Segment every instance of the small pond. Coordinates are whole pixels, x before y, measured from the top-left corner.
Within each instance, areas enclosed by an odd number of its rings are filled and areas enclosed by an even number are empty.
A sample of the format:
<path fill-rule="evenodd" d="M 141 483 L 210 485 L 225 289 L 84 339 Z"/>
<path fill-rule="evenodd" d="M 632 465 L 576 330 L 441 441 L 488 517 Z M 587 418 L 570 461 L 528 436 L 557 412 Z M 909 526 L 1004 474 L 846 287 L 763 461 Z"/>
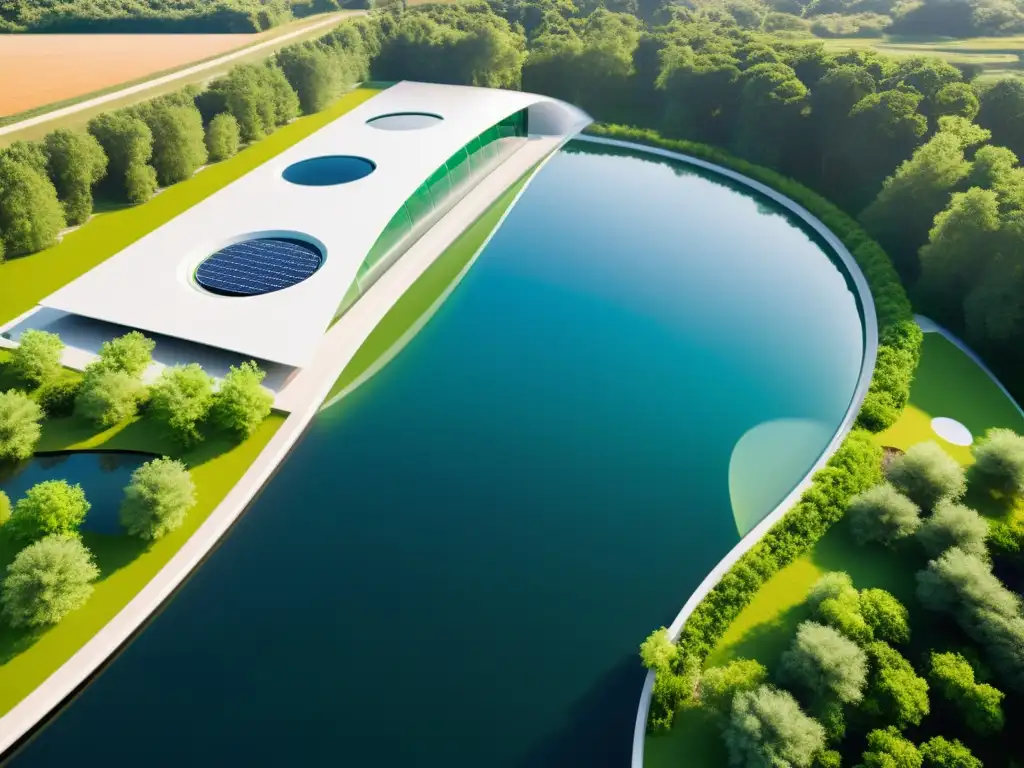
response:
<path fill-rule="evenodd" d="M 119 511 L 124 489 L 129 484 L 132 472 L 151 457 L 142 454 L 111 452 L 83 452 L 41 456 L 16 464 L 0 467 L 0 489 L 8 495 L 13 506 L 33 485 L 50 480 L 65 480 L 71 484 L 81 484 L 91 507 L 81 527 L 82 531 L 101 534 L 117 535 L 123 533 L 119 521 Z"/>

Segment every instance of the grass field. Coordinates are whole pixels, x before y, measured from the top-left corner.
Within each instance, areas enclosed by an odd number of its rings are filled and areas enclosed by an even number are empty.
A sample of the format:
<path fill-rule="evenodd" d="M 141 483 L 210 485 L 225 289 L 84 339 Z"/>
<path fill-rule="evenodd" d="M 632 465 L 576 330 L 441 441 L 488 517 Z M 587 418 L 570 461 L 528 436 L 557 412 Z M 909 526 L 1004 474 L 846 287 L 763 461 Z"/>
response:
<path fill-rule="evenodd" d="M 930 40 L 917 40 L 895 39 L 889 37 L 832 39 L 816 40 L 824 45 L 828 50 L 837 51 L 856 49 L 872 49 L 896 57 L 923 56 L 935 56 L 954 64 L 976 64 L 984 69 L 978 79 L 987 80 L 1010 76 L 1024 78 L 1024 35 L 1012 37 L 1006 37 Z"/>
<path fill-rule="evenodd" d="M 0 100 L 0 127 L 143 83 L 219 57 L 234 49 L 247 48 L 277 40 L 281 44 L 262 47 L 196 73 L 177 78 L 172 82 L 150 88 L 60 117 L 0 135 L 0 147 L 18 140 L 38 140 L 56 128 L 83 128 L 93 116 L 177 90 L 189 84 L 202 84 L 225 73 L 234 65 L 266 59 L 278 48 L 326 34 L 334 25 L 322 23 L 333 18 L 339 22 L 359 12 L 345 11 L 332 14 L 308 17 L 253 35 L 0 35 L 0 71 L 22 65 L 12 53 L 40 38 L 60 38 L 79 55 L 31 70 L 40 74 L 20 80 L 27 87 L 16 89 L 2 89 Z M 105 84 L 95 80 L 88 86 L 89 79 L 70 74 L 72 69 L 86 74 L 103 67 L 107 57 L 85 56 L 81 49 L 96 45 L 97 38 L 125 39 L 115 58 L 123 59 L 121 67 L 128 70 L 124 75 Z M 129 53 L 135 45 L 144 47 L 151 40 L 157 49 L 177 50 L 179 64 L 142 70 L 131 66 Z M 2 105 L 7 95 L 31 91 L 38 77 L 44 86 L 64 89 L 68 96 L 36 100 L 37 106 L 11 114 Z M 196 37 L 200 46 L 205 38 L 232 38 L 237 43 L 215 51 L 202 48 L 195 52 L 176 41 Z M 54 80 L 52 73 L 79 84 L 71 89 Z M 294 32 L 292 38 L 279 39 Z M 41 49 L 44 43 L 35 43 Z"/>
<path fill-rule="evenodd" d="M 705 664 L 713 667 L 737 658 L 755 658 L 772 670 L 795 634 L 797 625 L 809 616 L 803 602 L 809 588 L 825 572 L 838 570 L 848 572 L 858 589 L 877 587 L 890 591 L 909 607 L 917 635 L 926 644 L 931 617 L 916 607 L 914 571 L 905 564 L 909 561 L 880 547 L 856 545 L 845 522 L 838 523 L 817 544 L 812 551 L 773 576 L 733 622 Z M 910 403 L 897 423 L 876 437 L 882 445 L 904 449 L 927 440 L 934 440 L 966 466 L 973 462 L 969 449 L 943 442 L 930 428 L 930 419 L 943 415 L 957 420 L 969 428 L 977 440 L 991 427 L 1005 427 L 1024 434 L 1024 419 L 991 379 L 953 344 L 937 333 L 925 333 L 920 363 L 911 390 Z M 645 765 L 649 768 L 689 765 L 702 768 L 727 764 L 718 729 L 698 706 L 682 710 L 672 731 L 666 736 L 648 736 L 645 743 Z M 997 504 L 973 494 L 966 502 L 987 513 L 1006 514 Z"/>
<path fill-rule="evenodd" d="M 142 417 L 133 418 L 102 432 L 72 417 L 45 421 L 38 451 L 93 450 L 134 451 L 180 458 L 189 467 L 197 489 L 198 504 L 190 511 L 182 527 L 148 547 L 142 542 L 126 535 L 111 535 L 83 532 L 84 543 L 95 555 L 101 574 L 89 603 L 46 631 L 14 630 L 5 625 L 0 626 L 0 716 L 7 712 L 66 661 L 127 604 L 174 555 L 239 480 L 283 422 L 285 418 L 273 413 L 250 439 L 238 445 L 228 437 L 214 433 L 192 450 L 181 451 L 168 437 Z M 13 559 L 19 548 L 4 529 L 0 529 L 0 574 Z M 12 382 L 10 372 L 6 369 L 9 353 L 0 349 L 0 385 L 6 389 Z"/>
<path fill-rule="evenodd" d="M 209 166 L 190 179 L 167 188 L 144 204 L 98 214 L 84 226 L 68 234 L 60 243 L 49 249 L 0 264 L 0 324 L 4 324 L 35 306 L 40 300 L 166 222 L 371 97 L 379 91 L 368 89 L 360 89 L 345 96 L 323 112 L 301 118 L 246 148 L 233 158 Z"/>

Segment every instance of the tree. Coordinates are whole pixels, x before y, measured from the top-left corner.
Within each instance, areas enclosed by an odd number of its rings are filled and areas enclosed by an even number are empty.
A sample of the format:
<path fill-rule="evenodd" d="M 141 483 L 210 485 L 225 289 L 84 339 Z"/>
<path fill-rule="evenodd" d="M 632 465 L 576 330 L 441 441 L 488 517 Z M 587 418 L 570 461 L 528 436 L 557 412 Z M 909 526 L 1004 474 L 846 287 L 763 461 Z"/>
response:
<path fill-rule="evenodd" d="M 761 768 L 767 765 L 791 766 L 795 768 L 810 768 L 815 757 L 825 746 L 824 728 L 801 710 L 795 699 L 787 692 L 763 685 L 752 691 L 741 692 L 734 698 L 730 718 L 724 729 L 724 737 L 729 755 L 730 765 L 736 768 Z"/>
<path fill-rule="evenodd" d="M 857 591 L 853 585 L 852 579 L 846 572 L 832 571 L 824 574 L 813 584 L 807 595 L 806 602 L 811 611 L 816 611 L 823 602 L 830 599 L 851 600 L 857 600 Z"/>
<path fill-rule="evenodd" d="M 987 555 L 986 541 L 989 531 L 988 523 L 974 510 L 962 505 L 947 501 L 940 501 L 936 505 L 932 515 L 926 519 L 915 534 L 930 557 L 934 557 L 939 555 L 951 546 L 959 547 L 964 552 L 982 557 Z"/>
<path fill-rule="evenodd" d="M 920 753 L 924 763 L 924 768 L 983 768 L 983 763 L 978 758 L 974 757 L 970 750 L 958 740 L 950 741 L 941 736 L 937 736 L 920 745 Z"/>
<path fill-rule="evenodd" d="M 49 535 L 76 536 L 80 525 L 91 507 L 80 484 L 72 486 L 63 480 L 51 480 L 38 483 L 27 491 L 24 497 L 18 500 L 14 507 L 10 527 L 18 539 L 25 541 L 34 541 Z"/>
<path fill-rule="evenodd" d="M 847 513 L 854 538 L 861 544 L 877 541 L 887 546 L 891 546 L 901 539 L 913 534 L 920 525 L 919 509 L 915 503 L 903 495 L 891 483 L 882 483 L 859 494 L 851 499 Z"/>
<path fill-rule="evenodd" d="M 993 143 L 1010 148 L 1019 156 L 1024 156 L 1024 83 L 1014 78 L 1003 78 L 981 92 L 978 116 L 978 123 L 992 131 Z"/>
<path fill-rule="evenodd" d="M 205 104 L 201 101 L 198 108 L 208 120 L 217 112 L 226 111 L 236 118 L 242 140 L 247 142 L 260 139 L 272 132 L 276 126 L 285 124 L 297 115 L 299 107 L 298 97 L 291 88 L 280 69 L 275 64 L 244 64 L 233 67 L 226 76 L 213 82 L 204 96 Z"/>
<path fill-rule="evenodd" d="M 162 186 L 168 186 L 191 177 L 199 167 L 205 164 L 208 156 L 206 148 L 202 117 L 200 113 L 191 103 L 186 106 L 163 99 L 157 99 L 132 110 L 136 115 L 146 123 L 152 133 L 153 143 L 151 164 L 155 169 L 158 183 Z"/>
<path fill-rule="evenodd" d="M 273 405 L 273 394 L 261 385 L 266 374 L 252 360 L 239 366 L 231 366 L 214 397 L 212 416 L 217 424 L 243 438 L 250 437 L 270 413 Z"/>
<path fill-rule="evenodd" d="M 57 623 L 65 616 L 85 604 L 93 590 L 92 582 L 100 575 L 88 549 L 76 537 L 50 535 L 22 549 L 8 567 L 0 599 L 4 617 L 12 627 L 40 627 Z"/>
<path fill-rule="evenodd" d="M 66 225 L 63 211 L 58 201 L 56 191 L 47 177 L 28 164 L 19 162 L 6 155 L 0 154 L 0 237 L 7 257 L 40 251 L 55 244 L 58 233 Z"/>
<path fill-rule="evenodd" d="M 698 695 L 702 705 L 724 716 L 728 716 L 732 709 L 732 702 L 737 694 L 754 690 L 767 681 L 767 669 L 760 663 L 754 660 L 738 659 L 724 665 L 707 669 L 700 678 Z"/>
<path fill-rule="evenodd" d="M 30 458 L 41 435 L 41 428 L 39 423 L 43 416 L 42 408 L 27 395 L 15 390 L 0 393 L 0 461 L 15 461 Z"/>
<path fill-rule="evenodd" d="M 787 161 L 793 140 L 798 139 L 809 93 L 788 65 L 763 63 L 744 71 L 742 78 L 744 82 L 740 94 L 738 118 L 734 147 L 737 153 L 755 162 L 773 167 L 780 167 Z"/>
<path fill-rule="evenodd" d="M 61 360 L 64 344 L 57 334 L 30 328 L 21 334 L 18 347 L 13 352 L 11 363 L 13 369 L 22 380 L 37 386 L 55 378 L 61 371 Z"/>
<path fill-rule="evenodd" d="M 931 652 L 929 660 L 930 664 L 928 672 L 929 678 L 942 697 L 952 703 L 960 710 L 968 727 L 982 735 L 989 735 L 1002 730 L 1005 721 L 1001 703 L 1006 694 L 990 685 L 976 682 L 974 669 L 963 655 L 951 652 L 941 653 Z"/>
<path fill-rule="evenodd" d="M 971 447 L 975 462 L 972 469 L 982 478 L 988 487 L 1013 497 L 1024 495 L 1024 438 L 1007 429 L 994 428 L 987 431 L 983 440 Z"/>
<path fill-rule="evenodd" d="M 124 335 L 102 343 L 99 353 L 99 360 L 95 364 L 96 370 L 100 369 L 123 372 L 134 378 L 139 378 L 152 363 L 152 353 L 155 347 L 155 341 L 148 338 L 138 331 L 132 331 Z"/>
<path fill-rule="evenodd" d="M 51 380 L 42 386 L 37 393 L 37 402 L 42 408 L 47 418 L 53 418 L 66 417 L 72 415 L 76 398 L 81 388 L 82 380 L 76 377 L 64 377 Z"/>
<path fill-rule="evenodd" d="M 0 527 L 3 527 L 10 520 L 12 508 L 9 498 L 1 489 L 0 492 Z"/>
<path fill-rule="evenodd" d="M 964 468 L 935 442 L 929 441 L 915 445 L 891 462 L 886 471 L 886 479 L 923 509 L 930 510 L 941 500 L 955 501 L 960 498 L 967 488 Z"/>
<path fill-rule="evenodd" d="M 89 122 L 88 130 L 100 143 L 108 159 L 108 169 L 106 181 L 112 192 L 131 203 L 138 204 L 150 198 L 157 189 L 156 170 L 149 164 L 153 149 L 153 133 L 144 121 L 129 113 L 119 112 L 102 113 Z"/>
<path fill-rule="evenodd" d="M 872 631 L 873 637 L 891 644 L 901 644 L 909 642 L 910 637 L 909 614 L 906 608 L 893 595 L 882 589 L 873 588 L 864 590 L 859 595 L 859 605 L 861 614 Z"/>
<path fill-rule="evenodd" d="M 818 701 L 833 697 L 844 703 L 854 703 L 861 700 L 867 676 L 867 659 L 863 650 L 850 640 L 832 628 L 812 621 L 805 621 L 798 627 L 796 636 L 791 646 L 783 655 L 781 661 L 781 671 L 785 679 L 801 685 L 811 692 Z"/>
<path fill-rule="evenodd" d="M 45 177 L 47 173 L 47 162 L 45 152 L 39 143 L 19 139 L 0 151 L 0 156 L 5 157 L 29 167 L 39 174 Z"/>
<path fill-rule="evenodd" d="M 861 768 L 922 768 L 922 757 L 916 746 L 900 734 L 897 728 L 891 726 L 883 730 L 877 729 L 870 732 L 867 737 L 868 750 L 864 753 Z"/>
<path fill-rule="evenodd" d="M 670 672 L 678 656 L 679 647 L 672 642 L 665 627 L 661 627 L 650 634 L 640 646 L 640 654 L 642 663 L 645 668 L 659 672 Z"/>
<path fill-rule="evenodd" d="M 213 400 L 213 383 L 211 377 L 196 363 L 165 368 L 160 377 L 150 390 L 150 413 L 169 428 L 183 445 L 190 446 L 202 440 L 197 426 L 206 418 Z"/>
<path fill-rule="evenodd" d="M 980 102 L 974 90 L 970 84 L 962 82 L 953 82 L 945 85 L 937 92 L 933 102 L 936 115 L 940 120 L 942 116 L 955 116 L 962 117 L 968 120 L 973 120 L 977 117 L 980 107 Z"/>
<path fill-rule="evenodd" d="M 145 388 L 138 379 L 121 370 L 108 370 L 100 368 L 87 374 L 76 397 L 74 410 L 76 414 L 102 428 L 108 428 L 134 416 L 137 412 L 139 402 L 145 392 Z"/>
<path fill-rule="evenodd" d="M 867 653 L 871 660 L 871 675 L 862 709 L 869 714 L 880 717 L 902 729 L 919 724 L 930 711 L 927 680 L 917 675 L 911 664 L 897 651 L 883 642 L 877 641 L 867 645 Z"/>
<path fill-rule="evenodd" d="M 302 111 L 306 114 L 311 114 L 321 111 L 340 96 L 347 84 L 344 79 L 346 73 L 343 68 L 337 66 L 336 57 L 323 48 L 308 43 L 287 47 L 278 53 L 277 61 L 288 82 L 297 94 Z"/>
<path fill-rule="evenodd" d="M 47 160 L 48 173 L 64 209 L 67 222 L 72 225 L 84 223 L 93 212 L 93 186 L 100 182 L 106 174 L 108 161 L 101 145 L 92 134 L 60 128 L 45 136 L 43 145 Z"/>
<path fill-rule="evenodd" d="M 984 611 L 1008 617 L 1017 617 L 1020 606 L 1018 598 L 1004 586 L 992 572 L 989 564 L 977 556 L 966 553 L 956 547 L 951 547 L 916 574 L 918 598 L 924 607 L 930 610 L 952 613 L 970 626 L 975 621 L 977 613 Z"/>
<path fill-rule="evenodd" d="M 888 177 L 874 201 L 861 213 L 860 218 L 867 230 L 894 259 L 894 263 L 905 281 L 913 284 L 918 272 L 917 250 L 926 242 L 935 216 L 945 208 L 954 189 L 970 172 L 972 164 L 965 159 L 965 149 L 989 139 L 989 132 L 973 125 L 963 117 L 940 117 L 940 129 L 931 139 L 921 146 Z"/>
<path fill-rule="evenodd" d="M 196 491 L 194 483 L 188 470 L 182 462 L 164 457 L 152 460 L 133 471 L 130 485 L 126 489 L 120 512 L 121 523 L 128 533 L 148 541 L 155 540 L 180 527 L 189 511 L 196 504 Z"/>
<path fill-rule="evenodd" d="M 218 162 L 231 157 L 237 153 L 240 144 L 239 127 L 238 122 L 232 114 L 222 113 L 213 117 L 208 125 L 205 139 L 209 160 L 213 162 Z"/>

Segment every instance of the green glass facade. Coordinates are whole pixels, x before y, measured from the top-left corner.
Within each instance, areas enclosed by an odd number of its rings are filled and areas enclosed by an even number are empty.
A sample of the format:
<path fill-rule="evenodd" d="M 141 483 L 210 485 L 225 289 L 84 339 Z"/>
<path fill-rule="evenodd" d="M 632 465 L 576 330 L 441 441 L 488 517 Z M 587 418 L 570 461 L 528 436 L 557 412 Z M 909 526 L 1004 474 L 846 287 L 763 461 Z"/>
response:
<path fill-rule="evenodd" d="M 421 234 L 484 177 L 518 143 L 507 139 L 522 139 L 528 135 L 527 110 L 521 110 L 490 127 L 463 147 L 438 168 L 402 205 L 385 227 L 357 272 L 356 278 L 340 305 L 336 317 L 344 313 L 403 252 L 414 243 L 417 236 Z"/>

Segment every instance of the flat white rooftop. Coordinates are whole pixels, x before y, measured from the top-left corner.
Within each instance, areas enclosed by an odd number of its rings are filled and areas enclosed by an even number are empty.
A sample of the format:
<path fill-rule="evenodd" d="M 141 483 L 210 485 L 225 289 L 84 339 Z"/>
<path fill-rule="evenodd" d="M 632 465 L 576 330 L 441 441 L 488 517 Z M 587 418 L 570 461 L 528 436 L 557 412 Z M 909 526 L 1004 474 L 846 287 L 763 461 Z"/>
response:
<path fill-rule="evenodd" d="M 365 257 L 393 215 L 420 184 L 458 150 L 494 124 L 520 110 L 530 108 L 530 132 L 548 136 L 573 134 L 590 120 L 578 109 L 544 97 L 520 92 L 404 82 L 387 89 L 147 235 L 40 302 L 44 307 L 234 352 L 249 358 L 302 368 L 313 360 L 326 330 Z M 193 275 L 201 261 L 226 246 L 256 237 L 286 237 L 293 235 L 312 242 L 323 252 L 324 262 L 311 277 L 291 287 L 255 296 L 236 297 L 212 294 L 196 284 Z M 353 182 L 329 186 L 302 186 L 283 179 L 282 171 L 301 160 L 327 155 L 348 155 L 365 158 L 376 165 L 374 172 Z M 420 130 L 385 130 L 367 125 L 367 120 L 388 113 L 430 112 L 444 119 Z"/>

